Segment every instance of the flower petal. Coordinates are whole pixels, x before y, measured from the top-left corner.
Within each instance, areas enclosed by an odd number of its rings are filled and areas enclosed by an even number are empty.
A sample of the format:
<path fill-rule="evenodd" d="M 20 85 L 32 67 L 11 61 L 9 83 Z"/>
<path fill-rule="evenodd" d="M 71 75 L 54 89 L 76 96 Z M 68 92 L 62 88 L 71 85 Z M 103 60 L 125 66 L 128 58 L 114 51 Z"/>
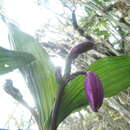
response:
<path fill-rule="evenodd" d="M 104 93 L 103 92 L 103 88 L 102 84 L 100 80 L 94 72 L 88 72 L 86 73 L 85 86 L 85 92 L 89 103 L 93 111 L 97 112 L 98 110 L 101 106 L 103 102 Z"/>

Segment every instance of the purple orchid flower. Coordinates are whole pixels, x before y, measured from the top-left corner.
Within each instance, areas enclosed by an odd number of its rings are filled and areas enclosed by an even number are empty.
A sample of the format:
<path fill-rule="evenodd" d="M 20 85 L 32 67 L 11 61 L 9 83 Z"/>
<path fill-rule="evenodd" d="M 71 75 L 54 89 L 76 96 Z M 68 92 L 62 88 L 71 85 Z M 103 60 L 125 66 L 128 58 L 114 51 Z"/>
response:
<path fill-rule="evenodd" d="M 72 49 L 69 54 L 69 57 L 73 59 L 77 58 L 80 54 L 92 49 L 95 49 L 96 48 L 96 44 L 94 44 L 94 42 L 87 40 L 89 41 L 85 41 L 79 44 L 72 48 Z"/>
<path fill-rule="evenodd" d="M 103 102 L 104 94 L 103 90 L 103 86 L 100 80 L 94 72 L 86 72 L 85 87 L 85 91 L 89 104 L 94 112 L 97 112 L 99 108 L 100 108 Z"/>

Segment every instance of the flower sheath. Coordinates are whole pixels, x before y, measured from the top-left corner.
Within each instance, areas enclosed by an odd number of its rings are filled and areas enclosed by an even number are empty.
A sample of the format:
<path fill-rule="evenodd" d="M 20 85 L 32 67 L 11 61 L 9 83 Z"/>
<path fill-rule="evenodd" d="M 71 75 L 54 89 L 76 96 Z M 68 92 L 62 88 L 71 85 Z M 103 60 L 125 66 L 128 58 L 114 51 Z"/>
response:
<path fill-rule="evenodd" d="M 104 93 L 103 92 L 103 88 L 102 84 L 100 80 L 94 72 L 86 72 L 85 87 L 85 91 L 88 101 L 89 104 L 94 112 L 97 112 L 98 110 L 101 106 L 103 102 Z"/>

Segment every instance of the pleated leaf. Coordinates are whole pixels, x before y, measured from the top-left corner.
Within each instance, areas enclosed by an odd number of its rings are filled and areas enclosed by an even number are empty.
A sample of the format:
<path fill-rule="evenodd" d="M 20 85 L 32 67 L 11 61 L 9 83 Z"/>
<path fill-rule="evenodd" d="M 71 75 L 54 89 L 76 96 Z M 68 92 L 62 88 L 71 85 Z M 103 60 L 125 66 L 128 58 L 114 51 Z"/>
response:
<path fill-rule="evenodd" d="M 25 66 L 30 63 L 35 59 L 33 55 L 28 53 L 21 52 L 8 50 L 4 48 L 0 47 L 0 74 L 4 74 L 10 72 L 15 69 L 17 68 L 21 68 L 21 67 Z"/>
<path fill-rule="evenodd" d="M 88 68 L 88 71 L 91 71 L 96 72 L 96 73 L 100 78 L 102 82 L 104 87 L 105 97 L 110 97 L 115 95 L 122 91 L 130 86 L 130 56 L 114 56 L 112 57 L 108 57 L 98 60 Z M 64 93 L 60 111 L 58 123 L 57 125 L 62 121 L 71 113 L 77 110 L 87 106 L 88 104 L 85 94 L 84 89 L 84 76 L 78 76 L 72 81 L 71 81 L 65 89 L 65 93 Z"/>
<path fill-rule="evenodd" d="M 55 69 L 49 58 L 48 54 L 47 53 L 35 39 L 34 41 L 34 38 L 25 33 L 21 31 L 15 26 L 11 24 L 10 25 L 10 29 L 12 34 L 13 42 L 14 40 L 13 44 L 16 51 L 17 50 L 22 51 L 30 53 L 35 56 L 36 59 L 35 62 L 28 67 L 25 68 L 25 67 L 21 69 L 21 71 L 23 74 L 23 75 L 27 80 L 28 86 L 35 101 L 36 106 L 38 111 L 39 116 L 39 120 L 38 123 L 41 128 L 41 129 L 48 130 L 50 129 L 50 123 L 49 121 L 56 94 L 57 86 L 58 86 L 55 77 Z"/>

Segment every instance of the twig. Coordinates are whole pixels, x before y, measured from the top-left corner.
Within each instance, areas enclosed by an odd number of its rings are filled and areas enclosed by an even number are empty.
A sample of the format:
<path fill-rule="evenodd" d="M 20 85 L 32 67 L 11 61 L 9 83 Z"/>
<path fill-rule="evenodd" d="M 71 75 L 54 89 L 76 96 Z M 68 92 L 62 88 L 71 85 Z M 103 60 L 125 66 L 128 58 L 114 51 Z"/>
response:
<path fill-rule="evenodd" d="M 84 33 L 86 32 L 81 28 L 79 26 L 77 22 L 77 20 L 76 15 L 74 9 L 72 12 L 72 22 L 74 29 L 78 31 L 80 35 L 84 37 L 89 40 L 93 40 L 94 39 L 90 36 Z"/>

